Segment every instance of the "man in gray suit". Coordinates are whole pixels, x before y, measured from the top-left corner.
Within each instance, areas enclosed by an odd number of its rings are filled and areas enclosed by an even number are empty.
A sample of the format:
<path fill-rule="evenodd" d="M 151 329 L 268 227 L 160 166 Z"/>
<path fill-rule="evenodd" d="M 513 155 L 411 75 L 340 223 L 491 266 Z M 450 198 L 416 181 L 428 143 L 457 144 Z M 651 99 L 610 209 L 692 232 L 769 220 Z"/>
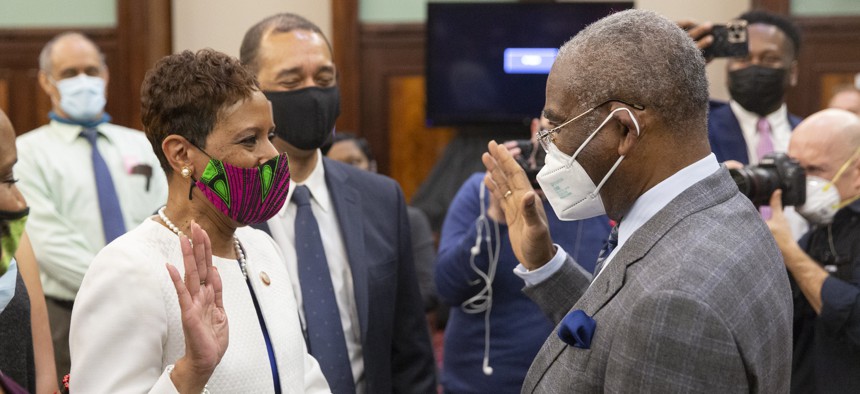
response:
<path fill-rule="evenodd" d="M 521 169 L 503 147 L 491 142 L 483 160 L 489 171 L 484 183 L 501 202 L 515 253 L 521 264 L 515 271 L 527 282 L 524 291 L 558 324 L 537 355 L 524 382 L 522 392 L 788 392 L 791 356 L 791 293 L 777 246 L 750 201 L 741 195 L 725 168 L 721 168 L 709 148 L 706 122 L 708 93 L 702 56 L 690 38 L 672 22 L 650 11 L 632 10 L 614 14 L 586 28 L 561 48 L 548 78 L 542 121 L 541 143 L 549 153 L 538 181 L 560 219 L 581 219 L 605 212 L 618 224 L 599 259 L 594 278 L 551 241 L 544 212 Z"/>

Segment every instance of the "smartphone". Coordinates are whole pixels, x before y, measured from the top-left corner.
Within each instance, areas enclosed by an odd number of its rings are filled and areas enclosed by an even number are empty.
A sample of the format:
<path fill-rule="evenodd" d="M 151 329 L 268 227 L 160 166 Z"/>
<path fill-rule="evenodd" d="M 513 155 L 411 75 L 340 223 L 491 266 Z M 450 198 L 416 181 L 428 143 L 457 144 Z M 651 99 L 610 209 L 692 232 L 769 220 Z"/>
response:
<path fill-rule="evenodd" d="M 744 57 L 748 55 L 748 44 L 747 21 L 743 20 L 733 20 L 724 24 L 714 25 L 712 30 L 713 42 L 711 45 L 703 50 L 703 54 L 706 58 L 727 57 Z"/>

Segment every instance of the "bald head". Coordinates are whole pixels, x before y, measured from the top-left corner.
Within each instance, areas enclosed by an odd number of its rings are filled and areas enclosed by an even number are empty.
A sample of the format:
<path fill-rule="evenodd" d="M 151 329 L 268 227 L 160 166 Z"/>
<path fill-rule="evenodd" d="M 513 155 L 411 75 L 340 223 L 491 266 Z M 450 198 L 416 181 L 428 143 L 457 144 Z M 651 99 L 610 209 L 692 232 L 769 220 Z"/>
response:
<path fill-rule="evenodd" d="M 809 176 L 815 176 L 832 181 L 843 167 L 845 168 L 835 183 L 843 200 L 860 194 L 860 163 L 857 159 L 860 148 L 860 118 L 852 113 L 844 110 L 836 109 L 827 109 L 814 114 L 806 119 L 796 127 L 792 134 L 788 150 L 788 154 L 799 162 Z"/>
<path fill-rule="evenodd" d="M 82 33 L 76 32 L 64 32 L 51 39 L 43 48 L 40 54 L 39 61 L 40 70 L 50 75 L 57 57 L 65 58 L 71 54 L 78 53 L 88 56 L 94 56 L 98 58 L 102 66 L 104 66 L 104 56 L 96 44 Z"/>

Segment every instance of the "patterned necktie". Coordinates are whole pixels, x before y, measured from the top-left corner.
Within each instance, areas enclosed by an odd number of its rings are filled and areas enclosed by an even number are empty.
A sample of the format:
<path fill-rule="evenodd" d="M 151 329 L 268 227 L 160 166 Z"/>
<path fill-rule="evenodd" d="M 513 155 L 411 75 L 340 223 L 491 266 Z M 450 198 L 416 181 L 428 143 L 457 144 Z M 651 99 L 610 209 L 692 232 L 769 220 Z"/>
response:
<path fill-rule="evenodd" d="M 97 147 L 98 130 L 94 128 L 86 128 L 80 133 L 91 145 L 92 151 L 91 156 L 103 229 L 106 244 L 125 233 L 125 226 L 121 208 L 114 184 L 109 170 Z"/>
<path fill-rule="evenodd" d="M 757 130 L 759 139 L 757 147 L 757 154 L 759 162 L 765 156 L 773 152 L 774 151 L 772 139 L 771 127 L 766 118 L 760 118 L 757 123 Z M 772 216 L 772 212 L 769 206 L 763 206 L 759 208 L 761 215 L 764 220 L 768 220 Z"/>
<path fill-rule="evenodd" d="M 333 393 L 352 393 L 356 392 L 339 311 L 334 292 L 330 273 L 321 238 L 319 228 L 310 204 L 310 193 L 307 186 L 299 185 L 294 190 L 292 200 L 297 206 L 295 221 L 295 244 L 303 306 L 306 323 L 309 352 L 317 359 Z"/>
<path fill-rule="evenodd" d="M 771 127 L 766 118 L 760 118 L 757 123 L 758 142 L 756 151 L 759 162 L 765 155 L 772 153 L 774 149 L 772 140 Z"/>
<path fill-rule="evenodd" d="M 618 243 L 618 225 L 612 227 L 610 234 L 599 254 L 595 267 L 594 274 L 594 278 L 598 275 L 602 269 L 605 262 L 608 257 L 612 252 Z"/>

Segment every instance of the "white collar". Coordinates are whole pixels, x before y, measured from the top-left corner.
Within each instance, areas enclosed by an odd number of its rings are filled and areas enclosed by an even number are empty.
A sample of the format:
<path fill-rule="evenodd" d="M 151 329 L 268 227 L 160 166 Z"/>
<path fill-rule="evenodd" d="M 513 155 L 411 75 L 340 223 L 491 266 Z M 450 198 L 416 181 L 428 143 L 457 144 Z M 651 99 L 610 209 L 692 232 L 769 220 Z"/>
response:
<path fill-rule="evenodd" d="M 756 124 L 762 116 L 747 110 L 735 101 L 731 100 L 729 104 L 733 112 L 737 118 L 740 124 L 752 125 L 752 129 L 755 130 Z M 787 122 L 788 116 L 787 107 L 784 102 L 778 109 L 770 113 L 765 116 L 772 129 L 777 128 L 779 124 Z"/>
<path fill-rule="evenodd" d="M 715 155 L 712 153 L 694 163 L 689 165 L 662 181 L 640 196 L 622 220 L 618 228 L 618 246 L 623 245 L 630 236 L 680 194 L 696 183 L 711 175 L 720 168 Z M 616 246 L 615 251 L 621 248 Z"/>
<path fill-rule="evenodd" d="M 321 151 L 317 148 L 316 159 L 313 169 L 308 178 L 300 183 L 296 182 L 290 182 L 289 190 L 287 198 L 287 202 L 278 214 L 285 217 L 287 208 L 291 199 L 296 186 L 301 185 L 307 186 L 311 195 L 312 201 L 316 201 L 318 205 L 324 212 L 328 212 L 331 208 L 331 201 L 325 178 L 325 173 Z"/>

